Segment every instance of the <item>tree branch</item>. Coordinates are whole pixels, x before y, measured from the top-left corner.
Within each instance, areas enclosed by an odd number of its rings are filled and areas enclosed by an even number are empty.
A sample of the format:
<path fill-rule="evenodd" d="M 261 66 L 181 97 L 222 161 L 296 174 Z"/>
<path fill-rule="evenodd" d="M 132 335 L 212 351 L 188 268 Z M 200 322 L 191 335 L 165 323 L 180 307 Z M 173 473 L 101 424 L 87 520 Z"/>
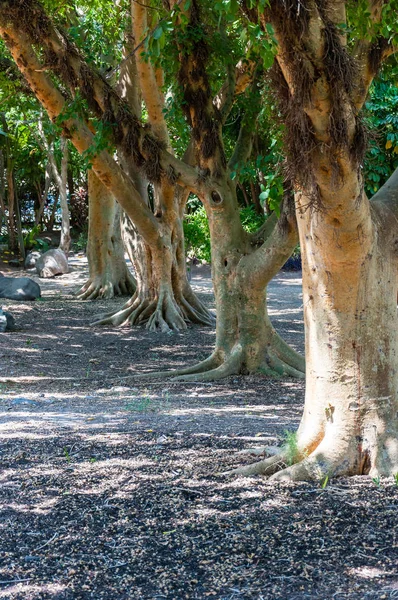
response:
<path fill-rule="evenodd" d="M 229 161 L 228 165 L 230 170 L 235 170 L 245 163 L 251 155 L 253 142 L 253 137 L 255 132 L 257 120 L 261 106 L 261 99 L 259 91 L 260 69 L 257 69 L 252 79 L 250 89 L 250 107 L 248 107 L 243 118 L 240 129 L 238 139 L 235 145 L 234 151 Z"/>
<path fill-rule="evenodd" d="M 92 111 L 107 125 L 113 142 L 119 147 L 123 147 L 124 151 L 134 162 L 137 168 L 142 168 L 149 181 L 157 181 L 163 176 L 168 176 L 193 190 L 198 184 L 197 172 L 174 157 L 164 149 L 164 145 L 150 134 L 148 130 L 131 111 L 129 106 L 97 71 L 86 63 L 78 48 L 68 39 L 65 33 L 57 30 L 44 11 L 42 6 L 35 0 L 4 0 L 0 5 L 0 14 L 3 32 L 6 39 L 8 30 L 13 28 L 15 36 L 24 29 L 25 46 L 29 48 L 34 57 L 33 46 L 39 42 L 42 47 L 46 61 L 45 70 L 51 69 L 73 93 L 78 89 Z M 21 71 L 24 65 L 15 56 L 15 59 Z M 38 65 L 36 71 L 43 71 L 43 65 Z"/>
<path fill-rule="evenodd" d="M 159 87 L 158 82 L 163 80 L 162 76 L 159 72 L 158 68 L 156 73 L 151 62 L 138 53 L 136 56 L 136 62 L 140 86 L 145 104 L 148 112 L 149 121 L 155 134 L 158 139 L 164 142 L 170 152 L 171 148 L 168 132 L 164 117 L 164 110 L 165 106 L 162 92 Z M 145 38 L 145 33 L 148 27 L 147 10 L 144 6 L 132 0 L 131 4 L 132 24 L 134 39 L 140 41 Z"/>
<path fill-rule="evenodd" d="M 213 101 L 214 104 L 221 114 L 223 124 L 225 122 L 238 95 L 244 93 L 247 88 L 251 83 L 256 65 L 252 60 L 240 60 L 234 68 L 230 63 L 227 68 L 227 78 Z"/>
<path fill-rule="evenodd" d="M 0 18 L 0 32 L 19 68 L 37 97 L 54 122 L 63 113 L 66 103 L 65 99 L 44 71 L 31 46 L 30 41 L 21 31 L 20 27 L 15 28 L 8 20 Z M 152 213 L 143 203 L 131 181 L 114 160 L 105 150 L 92 157 L 92 166 L 98 177 L 114 194 L 121 206 L 134 221 L 142 236 L 150 243 L 155 243 L 158 238 L 158 224 Z M 93 144 L 93 135 L 86 123 L 71 117 L 63 121 L 63 130 L 65 135 L 70 138 L 77 150 L 82 153 L 90 149 Z M 2 17 L 2 12 L 0 7 L 0 17 Z"/>

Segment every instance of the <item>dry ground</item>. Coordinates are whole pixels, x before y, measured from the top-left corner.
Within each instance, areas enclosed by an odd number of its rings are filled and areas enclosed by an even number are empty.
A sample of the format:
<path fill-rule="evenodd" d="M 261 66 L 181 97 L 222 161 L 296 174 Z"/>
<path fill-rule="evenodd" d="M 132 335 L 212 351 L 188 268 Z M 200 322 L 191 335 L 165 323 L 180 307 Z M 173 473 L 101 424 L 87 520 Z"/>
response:
<path fill-rule="evenodd" d="M 87 303 L 74 300 L 72 293 L 85 278 L 85 260 L 75 257 L 73 273 L 42 284 L 43 300 L 28 304 L 1 302 L 16 316 L 18 331 L 0 335 L 0 599 L 101 599 L 112 600 L 165 599 L 329 599 L 344 600 L 398 598 L 397 486 L 391 481 L 373 482 L 363 477 L 329 482 L 323 490 L 321 484 L 271 484 L 262 478 L 224 479 L 217 473 L 250 460 L 237 452 L 253 445 L 278 444 L 298 423 L 303 402 L 303 383 L 290 380 L 273 381 L 258 377 L 235 377 L 216 384 L 151 383 L 137 380 L 134 373 L 180 365 L 206 357 L 214 342 L 214 331 L 193 327 L 185 334 L 155 335 L 140 329 L 93 329 L 88 326 L 93 317 L 123 303 L 123 299 Z M 299 275 L 281 273 L 269 288 L 270 312 L 281 333 L 299 350 L 303 345 Z M 195 272 L 195 288 L 210 305 L 213 301 L 207 270 L 202 268 Z"/>

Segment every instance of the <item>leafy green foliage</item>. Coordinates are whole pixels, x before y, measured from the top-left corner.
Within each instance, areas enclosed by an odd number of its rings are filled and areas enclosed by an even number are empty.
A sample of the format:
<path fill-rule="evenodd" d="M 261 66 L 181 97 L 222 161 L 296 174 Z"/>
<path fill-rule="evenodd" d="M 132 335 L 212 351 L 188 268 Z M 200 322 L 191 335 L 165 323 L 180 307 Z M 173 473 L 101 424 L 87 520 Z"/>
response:
<path fill-rule="evenodd" d="M 365 117 L 369 128 L 372 132 L 373 138 L 370 143 L 364 167 L 365 177 L 365 186 L 367 194 L 371 196 L 382 186 L 398 166 L 398 88 L 391 79 L 385 75 L 372 86 L 370 97 L 365 107 Z"/>
<path fill-rule="evenodd" d="M 183 225 L 187 251 L 187 256 L 194 257 L 207 262 L 211 262 L 210 234 L 207 216 L 204 207 L 200 206 L 195 212 L 185 215 Z"/>
<path fill-rule="evenodd" d="M 253 233 L 259 229 L 263 224 L 265 220 L 265 215 L 260 215 L 255 211 L 254 206 L 251 206 L 240 209 L 240 216 L 241 222 L 245 230 L 250 233 Z"/>
<path fill-rule="evenodd" d="M 183 225 L 188 257 L 195 257 L 206 262 L 211 262 L 211 255 L 210 232 L 206 213 L 204 207 L 201 205 L 192 212 L 185 215 Z M 250 233 L 255 232 L 264 223 L 265 217 L 256 213 L 253 206 L 249 206 L 241 209 L 240 214 L 241 221 L 244 229 Z"/>
<path fill-rule="evenodd" d="M 40 233 L 40 227 L 36 225 L 24 236 L 24 245 L 26 252 L 33 249 L 40 250 L 44 252 L 49 249 L 49 244 L 44 240 L 37 237 Z"/>

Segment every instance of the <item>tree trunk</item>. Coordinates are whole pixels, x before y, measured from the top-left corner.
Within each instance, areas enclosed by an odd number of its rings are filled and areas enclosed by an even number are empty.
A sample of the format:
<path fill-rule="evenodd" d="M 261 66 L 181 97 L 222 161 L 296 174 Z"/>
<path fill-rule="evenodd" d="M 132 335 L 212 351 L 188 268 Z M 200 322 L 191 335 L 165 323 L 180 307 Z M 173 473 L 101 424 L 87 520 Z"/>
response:
<path fill-rule="evenodd" d="M 35 216 L 35 225 L 37 226 L 41 223 L 46 205 L 48 197 L 50 187 L 51 183 L 51 166 L 49 162 L 47 162 L 45 173 L 45 185 L 44 190 L 42 195 L 39 188 L 38 191 L 39 209 Z"/>
<path fill-rule="evenodd" d="M 325 481 L 333 476 L 370 474 L 373 478 L 396 475 L 398 471 L 398 347 L 396 225 L 394 214 L 398 214 L 398 170 L 370 203 L 363 193 L 357 207 L 347 210 L 353 195 L 344 190 L 339 196 L 339 204 L 325 213 L 312 213 L 308 208 L 308 198 L 298 197 L 298 216 L 303 266 L 303 297 L 306 341 L 306 391 L 304 411 L 295 442 L 295 456 L 288 458 L 283 449 L 280 455 L 235 471 L 245 474 L 264 473 L 276 479 Z"/>
<path fill-rule="evenodd" d="M 194 293 L 187 279 L 185 264 L 184 244 L 181 220 L 177 214 L 171 228 L 159 221 L 164 233 L 160 237 L 159 244 L 151 247 L 146 244 L 127 215 L 124 212 L 122 223 L 123 237 L 126 249 L 134 266 L 137 282 L 137 288 L 135 294 L 119 311 L 102 316 L 95 324 L 102 325 L 106 324 L 121 325 L 125 324 L 136 325 L 145 324 L 150 331 L 159 331 L 164 332 L 186 329 L 189 322 L 207 325 L 214 325 L 214 316 L 207 310 Z"/>
<path fill-rule="evenodd" d="M 113 197 L 101 182 L 91 169 L 88 173 L 89 197 L 89 222 L 87 252 L 89 268 L 89 279 L 77 294 L 78 298 L 92 300 L 96 298 L 111 298 L 115 296 L 134 293 L 136 286 L 135 281 L 128 269 L 124 257 L 124 250 L 120 227 L 120 209 Z"/>
<path fill-rule="evenodd" d="M 307 214 L 301 214 L 300 234 L 303 252 L 303 280 L 306 336 L 307 340 L 307 381 L 304 414 L 298 432 L 297 443 L 300 462 L 279 474 L 278 478 L 309 479 L 322 479 L 336 475 L 369 474 L 373 477 L 395 475 L 398 471 L 398 379 L 397 265 L 394 248 L 396 233 L 391 226 L 391 210 L 376 199 L 348 245 L 338 239 L 345 235 L 337 216 L 329 220 L 330 234 L 325 236 L 325 226 Z M 395 193 L 398 200 L 398 171 L 395 175 Z"/>
<path fill-rule="evenodd" d="M 19 248 L 17 227 L 15 210 L 16 202 L 17 202 L 15 192 L 13 168 L 13 163 L 11 160 L 7 160 L 7 193 L 8 215 L 8 225 L 9 243 L 8 241 L 9 250 L 14 253 L 17 253 Z"/>
<path fill-rule="evenodd" d="M 193 292 L 187 279 L 185 263 L 184 239 L 182 221 L 185 204 L 188 196 L 184 189 L 168 182 L 166 177 L 154 184 L 155 214 L 158 232 L 153 243 L 149 244 L 145 241 L 135 225 L 127 215 L 123 213 L 122 224 L 123 237 L 126 249 L 134 266 L 137 282 L 137 288 L 133 296 L 119 311 L 101 316 L 94 324 L 101 325 L 145 324 L 150 331 L 168 332 L 186 329 L 188 322 L 210 325 L 214 324 L 214 318 Z M 149 114 L 152 118 L 152 125 L 163 140 L 168 140 L 168 135 L 162 111 L 164 104 L 152 67 L 144 61 L 140 60 L 141 80 L 138 76 L 136 58 L 122 64 L 119 85 L 121 95 L 128 100 L 130 107 L 137 116 L 141 116 L 141 89 L 142 85 Z M 119 150 L 119 160 L 125 173 L 129 175 L 143 202 L 151 209 L 148 196 L 148 183 L 144 176 L 143 171 L 136 168 L 125 152 Z M 125 53 L 135 46 L 131 39 L 126 43 Z M 139 11 L 141 19 L 143 6 L 132 5 L 132 9 Z"/>
<path fill-rule="evenodd" d="M 274 226 L 277 218 L 273 217 L 263 231 L 263 235 L 268 241 L 258 248 L 258 239 L 246 233 L 241 226 L 234 182 L 226 179 L 223 189 L 219 188 L 217 194 L 211 193 L 209 198 L 203 197 L 209 220 L 212 257 L 212 277 L 216 301 L 217 321 L 215 349 L 209 358 L 189 368 L 168 373 L 182 380 L 213 381 L 233 374 L 258 372 L 271 376 L 303 376 L 304 360 L 282 340 L 273 327 L 268 317 L 266 303 L 266 286 L 290 255 L 295 246 L 297 237 L 296 228 L 290 224 L 284 232 L 279 225 Z"/>
<path fill-rule="evenodd" d="M 70 223 L 69 210 L 67 198 L 67 177 L 68 155 L 67 139 L 65 137 L 61 137 L 61 153 L 62 151 L 61 169 L 59 173 L 59 189 L 61 213 L 61 232 L 59 248 L 64 252 L 67 257 L 69 253 L 71 240 L 70 233 Z"/>

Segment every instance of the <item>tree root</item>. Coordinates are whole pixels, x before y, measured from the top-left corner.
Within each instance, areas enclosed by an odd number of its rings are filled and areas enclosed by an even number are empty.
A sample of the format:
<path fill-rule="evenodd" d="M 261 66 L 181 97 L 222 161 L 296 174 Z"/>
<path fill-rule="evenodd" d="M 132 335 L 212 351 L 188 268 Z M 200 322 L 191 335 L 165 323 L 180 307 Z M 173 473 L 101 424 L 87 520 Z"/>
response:
<path fill-rule="evenodd" d="M 229 476 L 236 475 L 243 476 L 264 475 L 273 481 L 315 481 L 322 483 L 335 476 L 363 475 L 363 467 L 357 459 L 358 455 L 354 448 L 354 438 L 351 443 L 346 440 L 340 440 L 335 436 L 324 437 L 310 454 L 306 455 L 305 449 L 300 449 L 297 453 L 294 464 L 289 464 L 288 453 L 283 450 L 278 454 L 269 458 L 223 473 L 223 475 Z"/>
<path fill-rule="evenodd" d="M 296 371 L 304 375 L 305 371 L 305 358 L 288 345 L 279 335 L 275 330 L 275 337 L 273 341 L 273 348 L 277 357 L 284 363 L 288 365 Z"/>
<path fill-rule="evenodd" d="M 130 325 L 132 326 L 145 324 L 147 329 L 152 332 L 159 331 L 165 333 L 172 331 L 178 331 L 187 329 L 187 322 L 193 322 L 205 325 L 214 325 L 214 320 L 211 314 L 204 308 L 200 313 L 197 308 L 191 307 L 186 299 L 179 304 L 169 290 L 163 290 L 160 294 L 158 298 L 154 299 L 138 292 L 120 309 L 116 312 L 107 313 L 99 317 L 92 325 L 97 326 L 107 325 L 116 326 Z"/>
<path fill-rule="evenodd" d="M 80 300 L 108 299 L 118 296 L 129 295 L 135 292 L 136 286 L 134 278 L 131 275 L 131 278 L 122 279 L 114 283 L 110 280 L 103 277 L 96 277 L 93 279 L 89 279 L 75 294 L 76 298 Z"/>
<path fill-rule="evenodd" d="M 146 373 L 136 377 L 146 379 L 169 378 L 173 381 L 204 382 L 216 381 L 232 375 L 239 375 L 247 371 L 244 358 L 244 350 L 240 344 L 236 344 L 231 353 L 225 359 L 221 350 L 217 349 L 205 360 L 183 369 Z M 288 376 L 303 379 L 304 373 L 285 363 L 275 355 L 268 349 L 267 361 L 263 361 L 256 371 L 268 377 L 277 378 Z"/>
<path fill-rule="evenodd" d="M 278 454 L 263 460 L 222 473 L 223 476 L 234 476 L 234 475 L 246 477 L 257 475 L 264 475 L 268 477 L 287 467 L 288 466 L 287 455 L 283 453 Z"/>
<path fill-rule="evenodd" d="M 170 371 L 162 371 L 146 373 L 137 375 L 137 378 L 142 379 L 172 378 L 178 381 L 180 376 L 194 374 L 198 374 L 216 369 L 220 365 L 222 361 L 219 356 L 219 352 L 215 351 L 206 359 L 189 367 Z"/>
<path fill-rule="evenodd" d="M 183 374 L 173 377 L 172 381 L 185 381 L 206 382 L 219 380 L 232 375 L 238 375 L 241 371 L 242 365 L 243 351 L 241 346 L 237 344 L 231 354 L 226 361 L 223 362 L 218 366 L 209 370 L 203 371 L 202 366 L 200 371 L 196 370 L 190 373 Z M 203 362 L 196 366 L 198 367 L 204 364 Z"/>

